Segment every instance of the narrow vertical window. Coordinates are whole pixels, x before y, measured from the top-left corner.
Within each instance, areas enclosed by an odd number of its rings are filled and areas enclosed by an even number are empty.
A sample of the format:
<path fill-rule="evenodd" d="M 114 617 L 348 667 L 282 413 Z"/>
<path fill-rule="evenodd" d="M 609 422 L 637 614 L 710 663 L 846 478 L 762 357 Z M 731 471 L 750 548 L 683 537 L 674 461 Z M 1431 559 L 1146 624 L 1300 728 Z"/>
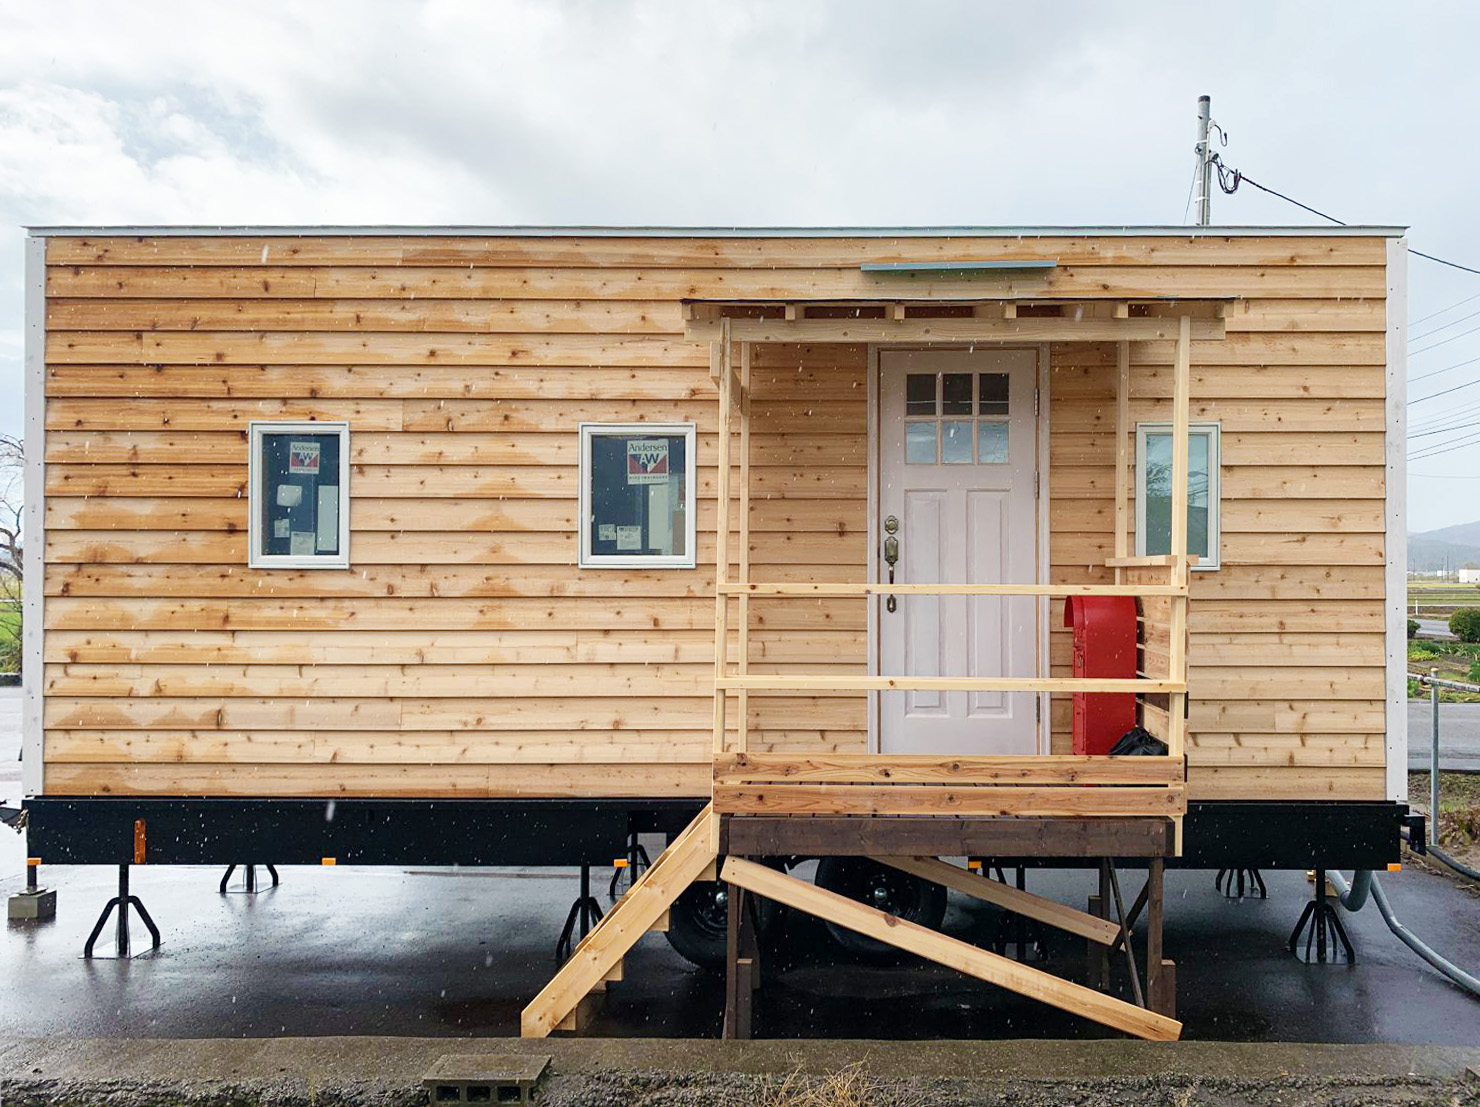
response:
<path fill-rule="evenodd" d="M 252 422 L 249 434 L 249 566 L 256 568 L 346 568 L 349 564 L 349 429 L 347 423 L 280 423 Z"/>
<path fill-rule="evenodd" d="M 1170 423 L 1137 423 L 1136 466 L 1136 551 L 1138 555 L 1157 555 L 1171 553 L 1172 427 Z M 1197 570 L 1213 570 L 1220 566 L 1220 476 L 1219 423 L 1193 423 L 1189 429 L 1188 506 L 1188 553 L 1198 556 Z"/>
<path fill-rule="evenodd" d="M 584 424 L 580 425 L 579 532 L 579 564 L 583 567 L 693 568 L 695 564 L 696 527 L 695 514 L 696 457 L 694 423 L 658 425 L 642 424 Z"/>

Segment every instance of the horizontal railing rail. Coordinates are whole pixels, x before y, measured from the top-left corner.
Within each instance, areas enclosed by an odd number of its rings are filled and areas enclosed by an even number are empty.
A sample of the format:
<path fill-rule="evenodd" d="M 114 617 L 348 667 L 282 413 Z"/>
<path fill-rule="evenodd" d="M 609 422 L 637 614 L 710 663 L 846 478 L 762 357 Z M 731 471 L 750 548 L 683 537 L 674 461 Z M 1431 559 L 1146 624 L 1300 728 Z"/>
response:
<path fill-rule="evenodd" d="M 1006 596 L 1010 597 L 1143 596 L 1169 597 L 1188 595 L 1187 587 L 1178 585 L 1086 584 L 958 584 L 862 582 L 838 583 L 754 583 L 726 582 L 716 585 L 721 595 L 739 595 L 785 597 L 842 597 L 876 595 Z"/>

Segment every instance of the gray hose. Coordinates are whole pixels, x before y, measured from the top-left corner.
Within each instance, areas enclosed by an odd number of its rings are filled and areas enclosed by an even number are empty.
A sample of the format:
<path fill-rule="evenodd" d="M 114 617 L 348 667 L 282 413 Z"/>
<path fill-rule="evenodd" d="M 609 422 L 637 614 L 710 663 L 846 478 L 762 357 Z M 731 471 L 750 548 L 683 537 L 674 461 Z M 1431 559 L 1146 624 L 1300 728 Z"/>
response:
<path fill-rule="evenodd" d="M 1431 842 L 1426 846 L 1426 853 L 1435 857 L 1443 864 L 1458 873 L 1473 880 L 1480 881 L 1480 872 L 1451 857 Z"/>
<path fill-rule="evenodd" d="M 1436 952 L 1405 927 L 1396 917 L 1376 875 L 1368 870 L 1357 871 L 1350 886 L 1339 872 L 1328 869 L 1326 875 L 1337 891 L 1342 907 L 1354 912 L 1365 905 L 1369 892 L 1389 929 L 1407 946 L 1452 982 L 1474 995 L 1480 998 L 1480 979 L 1462 970 Z"/>

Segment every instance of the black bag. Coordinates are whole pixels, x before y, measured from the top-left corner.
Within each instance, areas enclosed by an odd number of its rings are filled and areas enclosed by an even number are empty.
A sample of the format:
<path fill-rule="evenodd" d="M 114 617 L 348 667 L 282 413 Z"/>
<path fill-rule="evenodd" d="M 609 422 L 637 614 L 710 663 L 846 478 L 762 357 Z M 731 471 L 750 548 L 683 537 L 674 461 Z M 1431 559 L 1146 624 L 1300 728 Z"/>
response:
<path fill-rule="evenodd" d="M 1166 756 L 1169 751 L 1168 746 L 1140 726 L 1136 726 L 1125 733 L 1110 750 L 1111 756 L 1130 756 L 1134 755 L 1151 756 Z"/>

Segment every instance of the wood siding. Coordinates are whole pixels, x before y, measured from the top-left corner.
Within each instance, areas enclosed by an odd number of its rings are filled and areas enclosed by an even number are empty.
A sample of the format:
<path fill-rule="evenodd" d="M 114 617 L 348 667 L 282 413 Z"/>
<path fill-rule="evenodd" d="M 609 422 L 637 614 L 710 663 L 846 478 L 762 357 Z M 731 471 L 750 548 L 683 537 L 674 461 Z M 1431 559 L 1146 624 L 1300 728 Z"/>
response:
<path fill-rule="evenodd" d="M 1383 610 L 1384 240 L 1313 238 L 1056 238 L 1044 245 L 1012 239 L 56 238 L 47 243 L 46 792 L 56 794 L 475 796 L 705 795 L 710 773 L 717 402 L 705 346 L 684 340 L 682 299 L 887 297 L 892 287 L 858 272 L 861 261 L 1056 255 L 1050 277 L 911 281 L 910 296 L 1231 297 L 1226 340 L 1194 344 L 1192 419 L 1222 424 L 1223 568 L 1192 579 L 1190 761 L 1192 798 L 1381 799 L 1384 793 Z M 756 346 L 753 367 L 752 580 L 863 580 L 867 557 L 867 350 L 862 345 Z M 698 567 L 692 570 L 581 570 L 576 567 L 577 423 L 584 420 L 698 423 Z M 249 570 L 246 566 L 247 423 L 253 419 L 348 419 L 354 468 L 350 570 Z M 1114 348 L 1065 342 L 1050 348 L 1051 558 L 1054 582 L 1107 581 L 1114 512 Z M 864 600 L 751 600 L 752 670 L 864 672 L 867 653 Z M 864 750 L 863 695 L 771 697 L 751 695 L 752 749 Z M 1133 344 L 1133 420 L 1164 419 L 1170 404 L 1171 343 Z M 1068 750 L 1069 699 L 1054 698 L 1054 750 Z M 1054 674 L 1067 673 L 1068 645 L 1053 603 Z"/>

